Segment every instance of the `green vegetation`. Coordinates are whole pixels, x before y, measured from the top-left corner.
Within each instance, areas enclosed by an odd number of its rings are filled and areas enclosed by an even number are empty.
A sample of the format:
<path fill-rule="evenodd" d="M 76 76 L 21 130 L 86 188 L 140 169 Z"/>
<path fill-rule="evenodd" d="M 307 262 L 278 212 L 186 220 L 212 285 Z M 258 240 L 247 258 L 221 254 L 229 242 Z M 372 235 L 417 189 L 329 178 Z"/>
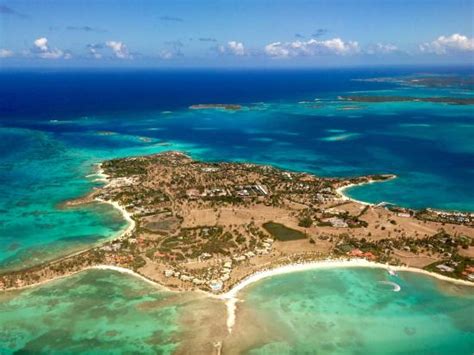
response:
<path fill-rule="evenodd" d="M 455 255 L 450 258 L 445 260 L 438 261 L 425 267 L 424 269 L 433 272 L 439 273 L 439 269 L 437 269 L 437 266 L 444 264 L 453 269 L 453 272 L 443 272 L 444 275 L 449 276 L 455 278 L 463 278 L 466 268 L 474 268 L 474 259 L 465 257 L 459 255 Z"/>
<path fill-rule="evenodd" d="M 102 167 L 108 174 L 112 174 L 116 177 L 129 177 L 127 176 L 146 174 L 147 162 L 142 159 L 113 159 L 102 163 Z"/>
<path fill-rule="evenodd" d="M 272 222 L 268 222 L 263 224 L 263 228 L 275 238 L 281 241 L 289 241 L 303 239 L 307 238 L 305 234 L 297 230 L 287 227 L 283 224 Z"/>
<path fill-rule="evenodd" d="M 306 228 L 312 227 L 311 226 L 313 222 L 312 218 L 309 216 L 305 216 L 301 218 L 300 217 L 298 224 L 298 226 Z"/>

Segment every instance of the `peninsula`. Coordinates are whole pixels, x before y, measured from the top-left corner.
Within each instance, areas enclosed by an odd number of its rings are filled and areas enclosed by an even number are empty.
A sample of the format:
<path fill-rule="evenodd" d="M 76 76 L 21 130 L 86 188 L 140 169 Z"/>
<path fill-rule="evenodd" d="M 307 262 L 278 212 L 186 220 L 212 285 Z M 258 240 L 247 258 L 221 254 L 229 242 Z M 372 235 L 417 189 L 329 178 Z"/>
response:
<path fill-rule="evenodd" d="M 438 273 L 446 277 L 474 281 L 474 214 L 436 211 L 428 209 L 419 211 L 382 204 L 370 205 L 349 199 L 341 193 L 344 189 L 353 185 L 385 181 L 396 177 L 392 175 L 376 175 L 348 178 L 324 178 L 305 173 L 285 171 L 270 166 L 227 162 L 216 163 L 196 161 L 181 152 L 167 152 L 155 155 L 109 160 L 100 164 L 100 174 L 105 175 L 106 184 L 82 198 L 66 202 L 63 208 L 77 208 L 87 203 L 108 202 L 121 209 L 130 222 L 129 228 L 120 237 L 79 253 L 27 269 L 0 274 L 0 289 L 9 289 L 33 285 L 99 265 L 126 268 L 174 290 L 186 290 L 197 289 L 219 293 L 227 291 L 234 285 L 255 272 L 288 264 L 330 259 L 361 259 L 393 265 L 404 265 Z"/>

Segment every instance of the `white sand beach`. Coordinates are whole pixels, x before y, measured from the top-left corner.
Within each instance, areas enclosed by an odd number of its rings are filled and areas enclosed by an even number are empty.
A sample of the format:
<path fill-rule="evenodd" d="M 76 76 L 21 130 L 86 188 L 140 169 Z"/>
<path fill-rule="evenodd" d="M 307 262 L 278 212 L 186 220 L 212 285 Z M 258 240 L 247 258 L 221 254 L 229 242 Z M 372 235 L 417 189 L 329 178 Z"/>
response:
<path fill-rule="evenodd" d="M 127 222 L 128 224 L 126 229 L 122 232 L 120 234 L 117 238 L 118 239 L 131 235 L 129 234 L 134 230 L 135 226 L 135 222 L 132 217 L 130 213 L 126 211 L 126 209 L 117 202 L 116 201 L 106 200 L 98 198 L 94 198 L 97 202 L 106 203 L 111 205 L 115 208 L 121 212 L 124 218 Z"/>
<path fill-rule="evenodd" d="M 237 304 L 240 301 L 237 296 L 240 291 L 252 284 L 269 277 L 291 273 L 319 269 L 327 269 L 352 267 L 381 268 L 390 271 L 403 271 L 419 273 L 439 279 L 467 286 L 474 286 L 473 282 L 455 279 L 435 273 L 420 269 L 403 266 L 394 266 L 372 262 L 365 259 L 335 259 L 331 260 L 325 260 L 303 263 L 291 264 L 257 272 L 242 280 L 226 293 L 216 296 L 225 301 L 228 314 L 227 327 L 230 334 L 235 323 Z M 394 287 L 394 290 L 399 291 L 398 287 Z"/>
<path fill-rule="evenodd" d="M 88 270 L 94 269 L 99 270 L 110 270 L 125 274 L 131 275 L 140 279 L 149 284 L 164 290 L 171 292 L 176 292 L 169 289 L 165 286 L 156 282 L 153 281 L 130 269 L 122 267 L 111 265 L 107 265 L 103 264 L 105 265 L 98 265 L 92 266 L 83 270 L 83 271 Z"/>
<path fill-rule="evenodd" d="M 389 179 L 380 181 L 381 180 L 369 180 L 366 182 L 355 184 L 357 183 L 350 184 L 337 188 L 336 191 L 341 197 L 343 200 L 352 201 L 363 205 L 370 206 L 374 206 L 377 204 L 362 201 L 352 198 L 346 195 L 344 192 L 348 189 L 355 186 L 359 186 L 376 183 L 388 181 L 389 181 L 398 177 L 394 175 L 394 176 L 390 177 Z"/>

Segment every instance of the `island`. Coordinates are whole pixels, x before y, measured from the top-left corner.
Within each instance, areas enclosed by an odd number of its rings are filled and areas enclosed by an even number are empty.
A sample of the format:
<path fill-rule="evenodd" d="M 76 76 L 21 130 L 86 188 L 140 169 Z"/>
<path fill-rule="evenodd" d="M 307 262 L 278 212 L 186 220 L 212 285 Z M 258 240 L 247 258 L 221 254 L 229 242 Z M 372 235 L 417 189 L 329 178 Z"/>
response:
<path fill-rule="evenodd" d="M 188 108 L 195 110 L 220 109 L 223 110 L 236 111 L 242 109 L 242 106 L 237 104 L 194 104 L 196 105 L 192 105 Z"/>
<path fill-rule="evenodd" d="M 453 105 L 474 105 L 474 98 L 466 97 L 467 98 L 451 97 L 422 97 L 400 96 L 376 96 L 349 96 L 341 97 L 341 100 L 349 101 L 353 102 L 372 103 L 397 102 L 420 102 L 439 103 L 443 103 Z"/>
<path fill-rule="evenodd" d="M 25 287 L 68 275 L 93 267 L 107 266 L 126 269 L 173 290 L 199 290 L 216 293 L 223 293 L 242 280 L 257 272 L 287 265 L 326 260 L 366 259 L 372 262 L 393 265 L 403 265 L 467 282 L 474 281 L 474 214 L 431 210 L 414 210 L 385 204 L 371 205 L 349 199 L 343 193 L 344 189 L 358 184 L 381 183 L 396 177 L 389 174 L 342 178 L 318 177 L 308 173 L 282 170 L 271 166 L 246 163 L 197 161 L 182 152 L 171 151 L 153 155 L 109 160 L 99 164 L 99 172 L 107 182 L 86 196 L 64 203 L 63 208 L 78 208 L 89 203 L 110 203 L 121 210 L 129 221 L 129 228 L 119 237 L 83 251 L 23 270 L 9 271 L 0 274 L 0 290 Z"/>
<path fill-rule="evenodd" d="M 470 89 L 474 88 L 474 76 L 469 74 L 465 75 L 446 75 L 424 74 L 420 74 L 403 77 L 381 77 L 375 78 L 353 79 L 355 81 L 383 83 L 393 83 L 401 85 L 416 87 L 445 88 L 457 88 Z"/>

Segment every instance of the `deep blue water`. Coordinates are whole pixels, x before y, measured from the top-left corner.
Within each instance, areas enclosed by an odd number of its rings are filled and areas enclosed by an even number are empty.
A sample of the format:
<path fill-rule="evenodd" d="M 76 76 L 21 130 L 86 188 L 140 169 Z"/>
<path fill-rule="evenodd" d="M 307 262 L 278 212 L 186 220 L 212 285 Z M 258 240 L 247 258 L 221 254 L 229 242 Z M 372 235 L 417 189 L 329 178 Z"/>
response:
<path fill-rule="evenodd" d="M 61 210 L 58 205 L 64 200 L 84 194 L 97 184 L 91 175 L 95 163 L 107 158 L 150 153 L 171 149 L 184 150 L 199 159 L 246 161 L 272 164 L 289 169 L 307 171 L 326 176 L 352 176 L 373 173 L 393 173 L 399 176 L 390 182 L 355 188 L 348 192 L 352 197 L 371 202 L 386 201 L 414 208 L 430 207 L 454 210 L 474 210 L 474 107 L 414 102 L 361 104 L 355 110 L 342 110 L 349 104 L 339 101 L 337 96 L 350 94 L 472 97 L 472 88 L 430 88 L 406 86 L 391 82 L 370 82 L 354 80 L 377 77 L 400 77 L 422 73 L 472 75 L 472 68 L 378 68 L 372 69 L 249 71 L 226 70 L 138 71 L 3 71 L 0 76 L 0 265 L 17 267 L 20 263 L 33 263 L 114 235 L 125 226 L 119 214 L 107 206 L 99 205 L 77 210 Z M 243 109 L 236 112 L 216 110 L 189 110 L 187 106 L 199 103 L 232 103 L 244 105 Z"/>

